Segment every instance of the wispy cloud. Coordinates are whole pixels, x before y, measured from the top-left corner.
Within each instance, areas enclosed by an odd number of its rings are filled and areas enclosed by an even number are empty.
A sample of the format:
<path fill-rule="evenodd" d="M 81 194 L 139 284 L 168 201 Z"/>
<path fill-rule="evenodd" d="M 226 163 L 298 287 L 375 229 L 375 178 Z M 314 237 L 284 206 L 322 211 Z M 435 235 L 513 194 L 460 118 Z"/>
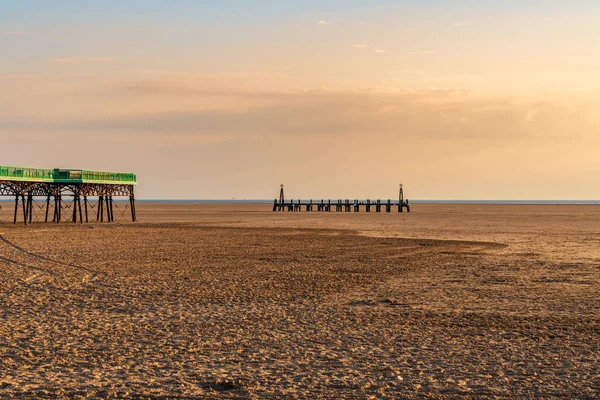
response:
<path fill-rule="evenodd" d="M 25 35 L 26 33 L 25 31 L 19 30 L 12 30 L 10 31 L 6 31 L 2 33 L 3 35 L 14 36 Z"/>
<path fill-rule="evenodd" d="M 453 24 L 454 27 L 458 27 L 460 28 L 464 26 L 464 23 L 460 22 L 457 22 Z"/>
<path fill-rule="evenodd" d="M 161 135 L 166 132 L 176 132 L 201 135 L 218 133 L 232 137 L 263 137 L 267 135 L 280 135 L 304 137 L 309 133 L 314 136 L 391 134 L 396 135 L 400 131 L 405 132 L 403 137 L 414 137 L 444 139 L 480 139 L 503 140 L 509 137 L 538 139 L 542 137 L 567 137 L 572 130 L 571 122 L 576 125 L 588 117 L 586 109 L 565 107 L 550 103 L 520 103 L 510 99 L 494 98 L 478 99 L 459 92 L 447 91 L 423 91 L 409 92 L 366 90 L 362 91 L 321 91 L 279 92 L 248 92 L 246 96 L 270 96 L 270 101 L 258 106 L 249 108 L 244 106 L 220 110 L 209 109 L 146 113 L 125 116 L 117 114 L 75 119 L 0 119 L 0 128 L 43 130 L 113 131 L 154 133 Z M 127 89 L 145 96 L 153 95 L 174 94 L 170 86 L 152 85 L 150 93 L 144 83 Z M 210 88 L 197 87 L 198 94 L 214 90 Z M 539 126 L 553 127 L 552 132 L 540 130 Z M 239 94 L 223 91 L 222 95 L 235 96 Z M 530 125 L 535 115 L 536 126 Z"/>
<path fill-rule="evenodd" d="M 330 22 L 323 20 L 319 20 L 318 23 L 320 25 L 330 25 Z"/>
<path fill-rule="evenodd" d="M 86 63 L 105 62 L 109 62 L 115 59 L 108 57 L 88 57 L 86 58 L 53 58 L 48 60 L 48 62 L 58 64 L 79 64 Z"/>
<path fill-rule="evenodd" d="M 410 74 L 415 75 L 424 75 L 428 73 L 427 71 L 421 70 L 414 70 L 407 69 L 403 70 L 394 70 L 386 71 L 387 74 L 396 75 Z"/>
<path fill-rule="evenodd" d="M 386 50 L 377 48 L 374 48 L 368 45 L 364 44 L 354 44 L 352 47 L 360 49 L 369 49 L 373 51 L 373 53 L 382 54 L 386 53 Z"/>
<path fill-rule="evenodd" d="M 86 61 L 93 62 L 107 62 L 112 61 L 115 59 L 108 57 L 90 57 L 86 58 Z"/>
<path fill-rule="evenodd" d="M 407 54 L 412 55 L 431 55 L 436 54 L 436 52 L 432 50 L 417 50 L 419 51 L 415 51 L 407 52 Z"/>

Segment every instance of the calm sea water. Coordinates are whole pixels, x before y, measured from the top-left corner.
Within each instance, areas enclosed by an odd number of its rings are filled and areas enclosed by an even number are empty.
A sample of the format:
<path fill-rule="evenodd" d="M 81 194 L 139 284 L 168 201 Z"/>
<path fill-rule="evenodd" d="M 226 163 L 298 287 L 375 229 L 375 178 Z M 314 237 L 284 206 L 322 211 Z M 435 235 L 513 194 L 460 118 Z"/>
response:
<path fill-rule="evenodd" d="M 539 205 L 547 204 L 548 205 L 600 205 L 600 200 L 410 200 L 410 204 L 492 204 Z M 209 204 L 273 204 L 273 200 L 215 200 L 171 200 L 149 199 L 140 199 L 135 202 L 146 203 L 154 203 Z M 316 202 L 318 200 L 312 199 Z"/>

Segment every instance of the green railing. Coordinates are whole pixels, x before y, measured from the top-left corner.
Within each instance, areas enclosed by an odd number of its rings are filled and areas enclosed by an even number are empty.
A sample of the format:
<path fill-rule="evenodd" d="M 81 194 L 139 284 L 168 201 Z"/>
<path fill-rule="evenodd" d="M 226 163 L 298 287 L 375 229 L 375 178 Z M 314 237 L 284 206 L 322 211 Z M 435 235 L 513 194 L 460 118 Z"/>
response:
<path fill-rule="evenodd" d="M 37 182 L 77 183 L 92 183 L 115 184 L 136 184 L 136 174 L 130 173 L 83 170 L 57 169 L 43 169 L 7 166 L 0 166 L 0 180 L 28 181 Z"/>

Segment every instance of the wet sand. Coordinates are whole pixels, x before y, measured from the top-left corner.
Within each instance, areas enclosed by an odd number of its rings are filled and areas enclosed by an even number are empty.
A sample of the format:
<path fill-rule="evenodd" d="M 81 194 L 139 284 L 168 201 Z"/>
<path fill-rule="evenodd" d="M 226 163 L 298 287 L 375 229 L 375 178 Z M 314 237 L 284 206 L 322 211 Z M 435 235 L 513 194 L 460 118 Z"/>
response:
<path fill-rule="evenodd" d="M 31 398 L 410 398 L 569 397 L 594 398 L 600 395 L 600 206 L 460 205 L 414 205 L 413 213 L 272 213 L 269 205 L 138 204 L 139 223 L 72 225 L 0 226 L 0 397 Z"/>

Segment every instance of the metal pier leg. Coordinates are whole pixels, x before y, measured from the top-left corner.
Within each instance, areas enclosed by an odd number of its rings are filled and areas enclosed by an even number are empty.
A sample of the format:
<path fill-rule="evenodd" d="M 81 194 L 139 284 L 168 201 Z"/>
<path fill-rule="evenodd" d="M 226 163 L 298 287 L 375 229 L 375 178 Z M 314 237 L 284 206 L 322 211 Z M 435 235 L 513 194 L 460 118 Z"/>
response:
<path fill-rule="evenodd" d="M 78 199 L 79 217 L 80 223 L 83 223 L 82 211 L 81 202 L 81 197 L 79 194 L 77 198 Z"/>
<path fill-rule="evenodd" d="M 19 201 L 19 197 L 20 196 L 16 195 L 15 200 L 14 221 L 14 225 L 15 224 L 17 223 L 18 207 Z"/>
<path fill-rule="evenodd" d="M 47 196 L 46 204 L 45 219 L 45 223 L 49 222 L 48 221 L 49 211 L 50 199 L 50 195 Z"/>
<path fill-rule="evenodd" d="M 58 196 L 54 195 L 54 205 L 53 222 L 55 223 L 57 222 L 58 214 L 57 201 L 57 197 Z"/>
<path fill-rule="evenodd" d="M 28 217 L 30 225 L 32 223 L 33 207 L 33 195 L 31 194 L 29 194 L 28 199 L 29 206 L 28 213 Z"/>
<path fill-rule="evenodd" d="M 88 223 L 88 205 L 87 196 L 84 195 L 84 199 L 85 215 L 85 222 Z"/>
<path fill-rule="evenodd" d="M 77 222 L 77 207 L 78 201 L 77 202 L 77 197 L 76 193 L 73 197 L 73 209 L 72 222 L 75 223 Z"/>
<path fill-rule="evenodd" d="M 135 200 L 133 195 L 130 195 L 130 206 L 131 210 L 132 222 L 136 222 L 135 205 Z M 276 205 L 274 205 L 273 211 L 276 211 Z"/>
<path fill-rule="evenodd" d="M 59 194 L 57 200 L 57 222 L 58 223 L 60 224 L 62 219 L 62 194 Z"/>
<path fill-rule="evenodd" d="M 113 220 L 112 211 L 112 196 L 107 196 L 106 201 L 105 201 L 107 209 L 107 213 L 108 221 L 109 223 L 115 221 Z"/>
<path fill-rule="evenodd" d="M 27 219 L 28 217 L 27 213 L 28 203 L 26 206 L 26 202 L 25 197 L 24 195 L 21 196 L 23 209 L 24 221 L 24 225 L 27 225 Z"/>
<path fill-rule="evenodd" d="M 102 208 L 103 206 L 102 200 L 102 196 L 98 196 L 98 201 L 97 216 L 96 221 L 101 221 Z"/>
<path fill-rule="evenodd" d="M 114 216 L 113 199 L 113 196 L 111 194 L 110 199 L 110 208 L 111 222 L 113 222 L 115 221 Z"/>

